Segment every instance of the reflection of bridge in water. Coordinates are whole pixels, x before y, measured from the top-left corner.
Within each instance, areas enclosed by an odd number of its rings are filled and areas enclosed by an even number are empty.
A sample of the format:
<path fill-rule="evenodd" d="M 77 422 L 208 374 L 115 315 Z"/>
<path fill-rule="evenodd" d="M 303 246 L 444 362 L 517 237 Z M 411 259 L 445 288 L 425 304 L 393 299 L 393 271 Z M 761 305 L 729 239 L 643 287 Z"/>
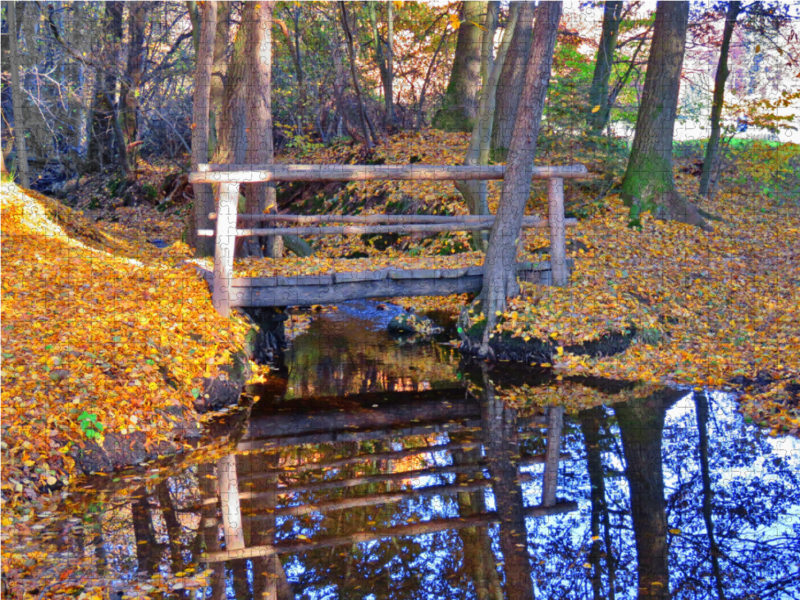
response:
<path fill-rule="evenodd" d="M 202 558 L 209 563 L 273 557 L 380 540 L 457 530 L 465 545 L 465 560 L 483 572 L 477 577 L 492 583 L 502 595 L 488 527 L 497 523 L 506 581 L 530 582 L 525 519 L 576 511 L 577 503 L 558 498 L 558 463 L 571 457 L 561 452 L 563 408 L 548 408 L 523 419 L 488 392 L 478 398 L 457 388 L 416 393 L 389 392 L 334 398 L 303 399 L 274 404 L 267 413 L 251 419 L 235 453 L 217 461 L 217 486 L 204 497 L 207 552 Z M 409 516 L 398 504 L 409 500 L 439 504 L 447 499 L 459 508 L 456 515 L 384 525 L 368 520 L 365 527 L 349 527 L 320 535 L 313 534 L 278 540 L 279 518 L 318 515 L 341 521 L 343 511 L 373 508 Z M 537 437 L 544 451 L 531 454 L 520 451 L 519 441 Z M 542 490 L 540 502 L 526 506 L 523 492 L 538 485 Z M 506 589 L 508 598 L 529 598 L 532 592 L 529 582 L 526 591 Z M 283 570 L 276 559 L 271 570 L 279 581 Z M 543 474 L 526 472 L 532 465 L 543 465 Z M 415 507 L 413 513 L 435 512 Z M 468 542 L 479 547 L 466 548 Z"/>

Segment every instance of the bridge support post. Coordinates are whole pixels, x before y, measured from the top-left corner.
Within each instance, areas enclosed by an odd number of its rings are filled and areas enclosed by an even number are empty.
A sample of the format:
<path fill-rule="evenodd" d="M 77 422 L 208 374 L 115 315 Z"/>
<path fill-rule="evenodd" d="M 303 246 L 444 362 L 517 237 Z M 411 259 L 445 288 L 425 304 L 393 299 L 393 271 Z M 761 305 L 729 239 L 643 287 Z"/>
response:
<path fill-rule="evenodd" d="M 564 205 L 564 180 L 560 178 L 550 178 L 548 191 L 549 209 L 548 221 L 550 230 L 550 259 L 552 279 L 552 286 L 564 286 L 568 283 L 569 271 L 566 254 L 566 229 Z"/>
<path fill-rule="evenodd" d="M 224 317 L 228 317 L 230 313 L 230 292 L 233 273 L 233 264 L 236 236 L 236 224 L 238 208 L 238 201 L 239 183 L 221 183 L 219 190 L 219 200 L 217 224 L 216 230 L 214 276 L 212 295 L 212 301 L 218 313 Z"/>

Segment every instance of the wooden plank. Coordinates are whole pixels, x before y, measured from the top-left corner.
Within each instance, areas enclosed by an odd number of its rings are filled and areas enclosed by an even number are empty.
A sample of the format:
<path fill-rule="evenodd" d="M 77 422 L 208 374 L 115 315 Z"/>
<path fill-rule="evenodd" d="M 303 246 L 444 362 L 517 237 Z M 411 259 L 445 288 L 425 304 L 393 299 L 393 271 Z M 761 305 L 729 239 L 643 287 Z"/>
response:
<path fill-rule="evenodd" d="M 471 527 L 484 527 L 501 521 L 497 512 L 472 516 L 447 519 L 437 519 L 409 525 L 401 525 L 376 531 L 365 531 L 343 536 L 324 537 L 317 540 L 296 540 L 281 542 L 274 545 L 255 546 L 239 550 L 214 552 L 200 555 L 200 560 L 207 563 L 223 562 L 231 560 L 250 559 L 258 557 L 304 552 L 312 550 L 372 541 L 388 538 L 422 535 Z M 561 514 L 577 510 L 577 503 L 564 501 L 550 507 L 533 506 L 524 509 L 525 516 L 534 517 Z"/>
<path fill-rule="evenodd" d="M 360 235 L 391 234 L 408 235 L 420 233 L 430 234 L 434 233 L 481 230 L 491 229 L 493 225 L 493 220 L 487 220 L 472 222 L 461 221 L 456 223 L 381 225 L 372 225 L 356 226 L 350 225 L 310 227 L 284 227 L 241 229 L 236 229 L 236 235 L 240 237 L 282 235 Z M 545 228 L 549 227 L 548 219 L 540 219 L 535 221 L 523 221 L 522 228 Z M 576 219 L 562 219 L 560 227 L 572 227 L 578 224 Z"/>
<path fill-rule="evenodd" d="M 247 213 L 238 215 L 238 220 L 266 222 L 294 222 L 304 224 L 337 223 L 348 223 L 365 225 L 376 224 L 407 224 L 472 223 L 494 219 L 495 215 L 457 215 L 453 216 L 433 215 L 389 215 L 385 214 L 367 215 L 307 215 Z M 529 215 L 524 217 L 525 222 L 538 222 L 544 218 L 536 215 Z M 217 217 L 217 213 L 209 213 L 209 219 L 214 221 Z"/>
<path fill-rule="evenodd" d="M 366 181 L 370 180 L 399 181 L 499 180 L 505 177 L 506 165 L 474 166 L 404 165 L 297 165 L 275 164 L 199 164 L 196 171 L 189 174 L 189 181 L 193 183 L 234 183 L 281 181 Z M 565 178 L 586 178 L 590 176 L 584 165 L 534 167 L 532 177 L 536 179 Z"/>
<path fill-rule="evenodd" d="M 564 180 L 560 178 L 550 178 L 548 189 L 549 215 L 548 222 L 550 230 L 550 257 L 552 276 L 552 284 L 556 286 L 564 286 L 568 284 L 569 270 L 567 265 L 566 246 L 566 231 L 567 221 L 564 210 Z"/>
<path fill-rule="evenodd" d="M 220 315 L 227 318 L 229 315 L 233 300 L 238 298 L 236 294 L 231 294 L 230 286 L 233 275 L 233 265 L 235 240 L 236 218 L 238 207 L 238 184 L 222 184 L 219 191 L 219 218 L 217 222 L 217 233 L 215 247 L 215 260 L 212 299 L 214 305 Z"/>

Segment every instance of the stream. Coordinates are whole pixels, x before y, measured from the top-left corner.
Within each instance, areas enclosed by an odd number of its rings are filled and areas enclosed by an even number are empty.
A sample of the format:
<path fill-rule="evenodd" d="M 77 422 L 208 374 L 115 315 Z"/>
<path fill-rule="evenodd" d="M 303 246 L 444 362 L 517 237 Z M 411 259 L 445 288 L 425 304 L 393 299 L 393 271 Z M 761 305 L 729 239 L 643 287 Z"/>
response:
<path fill-rule="evenodd" d="M 230 443 L 108 476 L 83 478 L 65 492 L 59 529 L 51 532 L 63 554 L 75 557 L 86 577 L 102 581 L 114 598 L 157 598 L 388 599 L 679 598 L 800 598 L 800 441 L 790 437 L 771 437 L 738 413 L 732 395 L 590 379 L 565 378 L 521 365 L 467 360 L 444 341 L 452 338 L 453 323 L 433 315 L 446 331 L 433 340 L 391 336 L 385 327 L 398 308 L 366 301 L 347 303 L 315 317 L 308 329 L 293 340 L 273 379 L 249 389 L 247 407 L 213 419 L 207 429 L 230 437 Z M 553 394 L 571 398 L 566 410 L 552 405 Z"/>

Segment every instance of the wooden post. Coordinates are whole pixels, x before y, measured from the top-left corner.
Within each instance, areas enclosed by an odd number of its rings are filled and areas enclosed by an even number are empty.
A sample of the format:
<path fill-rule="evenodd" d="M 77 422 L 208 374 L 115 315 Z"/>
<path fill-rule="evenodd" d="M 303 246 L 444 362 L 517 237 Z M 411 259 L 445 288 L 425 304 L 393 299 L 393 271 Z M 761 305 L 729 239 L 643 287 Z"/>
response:
<path fill-rule="evenodd" d="M 233 275 L 233 263 L 236 234 L 236 220 L 238 209 L 238 183 L 221 183 L 219 190 L 219 203 L 216 233 L 214 277 L 212 296 L 212 301 L 220 315 L 227 318 L 230 313 L 230 288 Z"/>
<path fill-rule="evenodd" d="M 226 548 L 230 550 L 243 549 L 245 544 L 239 495 L 237 471 L 235 454 L 230 454 L 218 460 L 217 465 L 218 489 L 220 500 Z"/>
<path fill-rule="evenodd" d="M 563 424 L 564 407 L 551 407 L 548 409 L 547 422 L 547 438 L 543 488 L 542 507 L 549 507 L 555 506 L 556 502 L 556 495 L 558 479 L 558 472 L 560 453 L 560 447 Z"/>
<path fill-rule="evenodd" d="M 548 194 L 549 204 L 549 214 L 548 221 L 550 229 L 550 260 L 552 272 L 552 285 L 563 286 L 567 284 L 569 273 L 566 256 L 566 238 L 565 233 L 566 229 L 564 207 L 564 180 L 560 178 L 550 178 L 549 183 L 549 190 Z"/>

